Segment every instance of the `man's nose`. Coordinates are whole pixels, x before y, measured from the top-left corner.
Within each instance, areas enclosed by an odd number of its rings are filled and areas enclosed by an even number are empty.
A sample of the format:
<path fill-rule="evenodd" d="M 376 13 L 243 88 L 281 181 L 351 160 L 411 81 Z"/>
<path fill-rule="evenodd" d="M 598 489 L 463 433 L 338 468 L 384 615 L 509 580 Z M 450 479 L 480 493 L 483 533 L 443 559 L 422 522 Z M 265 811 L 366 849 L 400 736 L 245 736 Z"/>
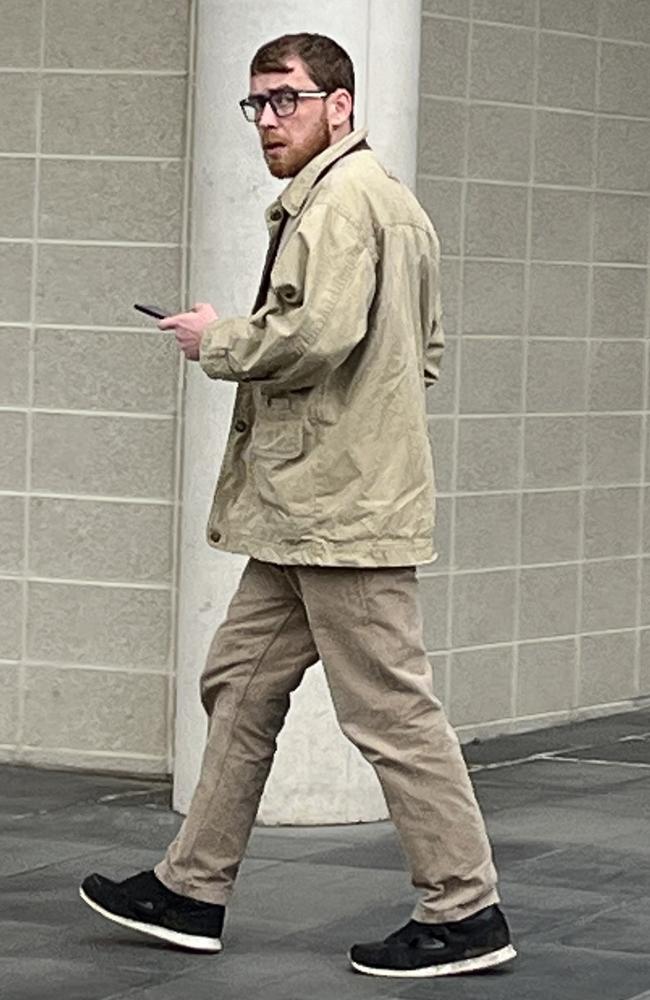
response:
<path fill-rule="evenodd" d="M 259 118 L 258 119 L 258 124 L 260 126 L 277 123 L 277 117 L 271 106 L 270 102 L 267 101 Z"/>

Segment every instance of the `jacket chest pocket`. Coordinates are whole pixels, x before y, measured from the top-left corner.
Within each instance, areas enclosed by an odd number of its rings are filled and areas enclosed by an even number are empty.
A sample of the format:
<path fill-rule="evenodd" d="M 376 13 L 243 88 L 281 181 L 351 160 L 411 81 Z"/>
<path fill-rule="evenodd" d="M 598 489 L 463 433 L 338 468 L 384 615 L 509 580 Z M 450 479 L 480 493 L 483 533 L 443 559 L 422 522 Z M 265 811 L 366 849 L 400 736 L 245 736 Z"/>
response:
<path fill-rule="evenodd" d="M 302 454 L 304 445 L 304 429 L 302 420 L 294 417 L 292 419 L 256 420 L 252 429 L 252 450 L 261 457 L 272 458 L 281 460 L 286 459 L 296 458 Z"/>

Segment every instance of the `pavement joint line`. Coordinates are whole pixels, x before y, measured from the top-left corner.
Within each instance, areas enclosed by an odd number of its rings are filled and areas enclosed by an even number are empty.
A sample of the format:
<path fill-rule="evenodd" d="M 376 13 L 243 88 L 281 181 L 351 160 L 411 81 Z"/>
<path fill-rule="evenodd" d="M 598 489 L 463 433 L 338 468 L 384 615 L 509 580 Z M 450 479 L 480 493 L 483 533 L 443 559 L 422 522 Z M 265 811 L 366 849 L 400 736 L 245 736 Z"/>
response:
<path fill-rule="evenodd" d="M 554 759 L 569 759 L 564 757 L 555 758 L 554 754 L 564 754 L 568 752 L 590 749 L 590 744 L 585 745 L 568 747 L 557 751 L 546 751 L 540 752 L 520 758 L 483 764 L 473 764 L 469 766 L 469 771 L 493 770 L 503 767 L 508 767 L 532 761 Z"/>
<path fill-rule="evenodd" d="M 550 757 L 549 755 L 548 760 L 557 760 L 560 762 L 570 762 L 584 764 L 591 764 L 603 766 L 617 766 L 644 769 L 650 769 L 650 763 L 622 761 L 611 761 L 595 758 L 575 758 L 559 756 Z"/>

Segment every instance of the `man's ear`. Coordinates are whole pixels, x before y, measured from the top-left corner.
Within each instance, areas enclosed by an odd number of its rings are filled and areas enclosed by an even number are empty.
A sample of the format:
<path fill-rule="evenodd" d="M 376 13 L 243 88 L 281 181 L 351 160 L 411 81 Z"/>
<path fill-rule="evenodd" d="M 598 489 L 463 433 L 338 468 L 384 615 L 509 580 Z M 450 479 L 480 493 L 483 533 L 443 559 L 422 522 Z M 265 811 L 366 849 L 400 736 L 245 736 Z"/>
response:
<path fill-rule="evenodd" d="M 329 95 L 328 101 L 330 111 L 329 116 L 330 124 L 336 127 L 342 125 L 350 118 L 353 108 L 353 101 L 349 91 L 343 88 L 339 88 Z"/>

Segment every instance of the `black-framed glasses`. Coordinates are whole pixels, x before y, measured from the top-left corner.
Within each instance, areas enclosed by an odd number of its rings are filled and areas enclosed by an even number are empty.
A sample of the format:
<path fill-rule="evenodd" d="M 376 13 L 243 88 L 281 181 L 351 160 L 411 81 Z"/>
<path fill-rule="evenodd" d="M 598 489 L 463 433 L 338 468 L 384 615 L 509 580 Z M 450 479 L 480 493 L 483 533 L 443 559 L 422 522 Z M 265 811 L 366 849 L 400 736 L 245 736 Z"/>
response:
<path fill-rule="evenodd" d="M 322 98 L 328 96 L 330 92 L 322 90 L 314 91 L 296 90 L 292 88 L 283 88 L 266 95 L 252 95 L 238 102 L 247 121 L 256 123 L 261 117 L 268 102 L 276 116 L 281 118 L 290 116 L 296 111 L 298 100 L 304 98 Z"/>

